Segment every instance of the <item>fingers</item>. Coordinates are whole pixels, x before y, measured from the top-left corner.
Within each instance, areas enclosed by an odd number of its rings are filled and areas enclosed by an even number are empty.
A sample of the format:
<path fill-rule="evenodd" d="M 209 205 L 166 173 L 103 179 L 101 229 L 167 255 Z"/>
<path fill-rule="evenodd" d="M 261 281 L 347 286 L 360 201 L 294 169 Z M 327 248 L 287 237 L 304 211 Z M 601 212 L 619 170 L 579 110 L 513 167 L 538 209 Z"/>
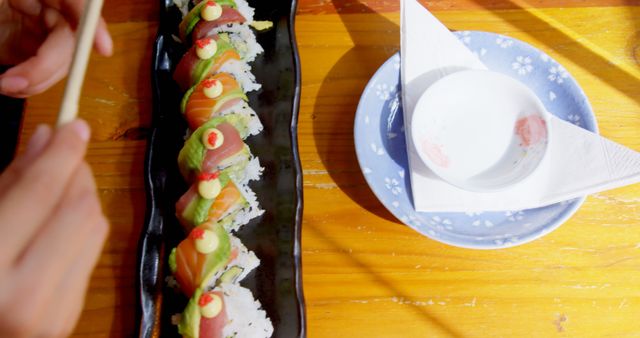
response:
<path fill-rule="evenodd" d="M 47 277 L 48 283 L 55 285 L 64 279 L 64 275 L 80 253 L 87 239 L 94 235 L 95 225 L 104 218 L 102 214 L 100 203 L 97 197 L 95 183 L 89 166 L 83 162 L 75 172 L 62 198 L 49 218 L 44 222 L 44 226 L 37 230 L 27 245 L 24 254 L 18 262 L 19 269 L 27 271 L 35 271 Z"/>
<path fill-rule="evenodd" d="M 69 68 L 75 43 L 74 38 L 74 34 L 70 27 L 61 20 L 37 51 L 36 55 L 28 59 L 24 62 L 6 71 L 0 78 L 0 88 L 5 94 L 13 96 L 22 97 L 34 95 L 43 91 L 64 77 Z M 6 84 L 10 81 L 10 86 Z"/>
<path fill-rule="evenodd" d="M 77 27 L 83 12 L 85 4 L 85 0 L 44 0 L 43 2 L 47 5 L 59 10 L 65 18 L 74 28 Z M 105 21 L 101 18 L 96 31 L 95 44 L 96 49 L 102 56 L 110 56 L 112 53 L 113 44 L 112 39 L 108 31 Z"/>
<path fill-rule="evenodd" d="M 103 218 L 95 224 L 90 236 L 86 240 L 82 249 L 81 254 L 77 256 L 65 275 L 65 277 L 56 289 L 56 297 L 54 301 L 59 305 L 64 307 L 65 311 L 61 311 L 53 318 L 51 318 L 52 332 L 66 337 L 73 330 L 74 326 L 77 321 L 84 304 L 84 295 L 86 294 L 92 272 L 99 259 L 108 231 L 108 222 Z M 77 297 L 68 297 L 73 294 L 80 295 Z"/>
<path fill-rule="evenodd" d="M 37 157 L 23 169 L 19 173 L 0 200 L 0 220 L 13 226 L 0 228 L 0 249 L 4 254 L 0 256 L 0 265 L 12 264 L 33 236 L 50 217 L 62 199 L 73 176 L 83 160 L 90 132 L 88 125 L 84 121 L 78 120 L 61 127 L 52 137 L 50 141 Z"/>
<path fill-rule="evenodd" d="M 10 0 L 9 3 L 12 8 L 26 15 L 33 16 L 38 16 L 42 9 L 42 3 L 38 0 Z"/>
<path fill-rule="evenodd" d="M 0 196 L 6 192 L 8 186 L 15 182 L 19 175 L 42 151 L 48 143 L 51 137 L 52 131 L 48 125 L 42 124 L 37 126 L 35 131 L 28 143 L 25 152 L 14 160 L 0 177 Z"/>
<path fill-rule="evenodd" d="M 83 163 L 76 172 L 58 209 L 40 232 L 36 234 L 24 257 L 9 275 L 15 279 L 13 285 L 4 286 L 4 290 L 11 290 L 9 298 L 0 297 L 0 307 L 12 307 L 18 309 L 0 320 L 9 322 L 2 329 L 11 328 L 11 337 L 29 336 L 60 337 L 69 336 L 82 309 L 86 291 L 92 271 L 100 255 L 108 230 L 108 224 L 101 212 L 91 171 L 87 164 Z"/>
<path fill-rule="evenodd" d="M 113 53 L 113 41 L 108 29 L 106 22 L 103 18 L 100 18 L 96 32 L 94 46 L 97 52 L 104 56 L 111 56 Z"/>
<path fill-rule="evenodd" d="M 22 1 L 13 0 L 11 5 L 26 13 L 39 13 L 45 25 L 50 31 L 48 35 L 34 56 L 12 68 L 0 76 L 0 94 L 15 97 L 26 97 L 38 94 L 46 90 L 62 79 L 68 72 L 75 46 L 75 35 L 72 28 L 77 26 L 84 7 L 84 0 L 44 0 L 44 8 L 39 1 L 32 0 Z M 113 42 L 105 21 L 101 17 L 96 30 L 94 45 L 97 52 L 105 56 L 111 56 L 113 52 Z M 27 32 L 27 36 L 34 32 Z M 25 36 L 25 41 L 29 39 Z"/>

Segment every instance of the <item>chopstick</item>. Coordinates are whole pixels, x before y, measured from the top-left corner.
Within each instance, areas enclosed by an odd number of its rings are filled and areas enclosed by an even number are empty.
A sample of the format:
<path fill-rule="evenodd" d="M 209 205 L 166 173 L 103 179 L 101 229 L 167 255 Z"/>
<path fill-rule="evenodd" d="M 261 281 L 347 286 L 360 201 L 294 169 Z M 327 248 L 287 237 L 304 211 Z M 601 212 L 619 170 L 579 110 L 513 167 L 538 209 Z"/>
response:
<path fill-rule="evenodd" d="M 78 112 L 79 100 L 88 62 L 103 4 L 103 0 L 89 0 L 85 2 L 85 7 L 76 34 L 76 45 L 72 63 L 68 79 L 67 79 L 60 109 L 58 115 L 57 126 L 60 126 L 75 119 Z"/>

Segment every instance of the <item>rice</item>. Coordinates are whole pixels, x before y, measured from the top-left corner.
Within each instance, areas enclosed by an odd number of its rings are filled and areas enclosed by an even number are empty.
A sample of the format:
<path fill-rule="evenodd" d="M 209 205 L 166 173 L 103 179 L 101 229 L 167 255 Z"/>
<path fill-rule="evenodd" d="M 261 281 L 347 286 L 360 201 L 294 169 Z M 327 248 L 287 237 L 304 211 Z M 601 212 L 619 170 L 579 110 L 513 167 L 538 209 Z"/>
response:
<path fill-rule="evenodd" d="M 245 168 L 246 172 L 245 177 L 244 179 L 246 183 L 250 181 L 256 181 L 260 179 L 264 170 L 264 169 L 260 164 L 259 158 L 257 157 L 253 157 L 249 162 Z"/>
<path fill-rule="evenodd" d="M 243 157 L 239 159 L 229 167 L 225 169 L 225 173 L 227 173 L 232 180 L 237 184 L 241 185 L 245 185 L 251 181 L 256 181 L 260 179 L 264 168 L 260 164 L 259 159 L 249 154 L 251 156 L 249 158 Z"/>
<path fill-rule="evenodd" d="M 242 280 L 252 271 L 260 265 L 260 261 L 255 254 L 244 246 L 238 238 L 230 234 L 231 247 L 237 249 L 238 253 L 236 257 L 228 263 L 224 269 L 222 269 L 212 276 L 209 280 L 205 282 L 204 287 L 207 291 L 213 289 L 219 281 L 220 277 L 226 272 L 234 267 L 238 267 L 242 269 L 242 271 L 235 279 L 233 283 L 238 283 Z"/>
<path fill-rule="evenodd" d="M 263 126 L 255 111 L 244 101 L 241 101 L 228 108 L 220 111 L 219 115 L 223 116 L 231 114 L 238 114 L 249 117 L 249 119 L 247 127 L 248 131 L 248 135 L 257 135 L 263 130 Z"/>
<path fill-rule="evenodd" d="M 222 65 L 217 72 L 224 72 L 232 74 L 235 78 L 240 84 L 245 92 L 248 92 L 258 90 L 261 88 L 261 84 L 256 83 L 255 75 L 251 74 L 251 67 L 245 62 L 237 60 L 229 60 Z"/>
<path fill-rule="evenodd" d="M 272 336 L 274 331 L 273 326 L 265 311 L 261 309 L 261 303 L 253 298 L 251 291 L 238 285 L 230 284 L 222 284 L 217 290 L 222 291 L 224 295 L 225 306 L 228 322 L 223 329 L 222 337 L 247 338 L 268 338 Z"/>
<path fill-rule="evenodd" d="M 254 253 L 245 247 L 237 237 L 231 235 L 230 238 L 232 247 L 238 248 L 238 253 L 237 257 L 228 264 L 229 267 L 233 266 L 237 266 L 243 269 L 242 273 L 236 279 L 235 283 L 237 283 L 244 279 L 249 273 L 259 266 L 260 261 Z"/>
<path fill-rule="evenodd" d="M 251 7 L 249 5 L 246 0 L 235 0 L 238 12 L 245 18 L 247 23 L 249 23 L 253 22 L 254 18 L 255 10 Z"/>
<path fill-rule="evenodd" d="M 182 14 L 182 17 L 186 16 L 188 14 L 189 10 L 189 0 L 173 0 L 174 5 L 179 9 Z"/>
<path fill-rule="evenodd" d="M 167 287 L 176 290 L 174 291 L 179 291 L 180 287 L 177 281 L 173 275 L 170 275 L 165 278 L 165 282 Z"/>
<path fill-rule="evenodd" d="M 247 24 L 232 23 L 230 24 L 220 26 L 212 30 L 209 34 L 214 34 L 227 33 L 232 44 L 239 53 L 242 59 L 247 62 L 251 62 L 255 60 L 256 56 L 264 52 L 264 50 L 261 45 L 257 43 L 256 36 Z"/>
<path fill-rule="evenodd" d="M 225 225 L 225 229 L 230 232 L 236 232 L 239 228 L 248 223 L 253 219 L 262 215 L 265 212 L 260 207 L 255 193 L 246 185 L 239 185 L 238 187 L 241 193 L 247 202 L 247 205 L 236 213 L 234 217 L 233 221 Z"/>

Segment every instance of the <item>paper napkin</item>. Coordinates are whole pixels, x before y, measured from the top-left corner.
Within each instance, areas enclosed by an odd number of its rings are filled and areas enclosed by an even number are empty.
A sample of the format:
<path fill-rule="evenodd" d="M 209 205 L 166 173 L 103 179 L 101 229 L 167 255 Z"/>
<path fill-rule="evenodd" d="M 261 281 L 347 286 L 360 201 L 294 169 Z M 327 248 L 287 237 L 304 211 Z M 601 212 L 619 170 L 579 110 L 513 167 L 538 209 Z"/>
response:
<path fill-rule="evenodd" d="M 459 41 L 453 34 L 416 0 L 401 0 L 401 69 L 404 121 L 414 205 L 417 211 L 434 212 L 519 210 L 539 207 L 609 189 L 640 182 L 640 153 L 554 117 L 549 121 L 553 133 L 548 148 L 548 154 L 535 172 L 524 181 L 499 192 L 479 193 L 462 190 L 442 180 L 430 171 L 421 161 L 412 142 L 409 125 L 416 103 L 424 91 L 437 80 L 456 71 L 472 69 L 486 69 L 482 62 Z"/>

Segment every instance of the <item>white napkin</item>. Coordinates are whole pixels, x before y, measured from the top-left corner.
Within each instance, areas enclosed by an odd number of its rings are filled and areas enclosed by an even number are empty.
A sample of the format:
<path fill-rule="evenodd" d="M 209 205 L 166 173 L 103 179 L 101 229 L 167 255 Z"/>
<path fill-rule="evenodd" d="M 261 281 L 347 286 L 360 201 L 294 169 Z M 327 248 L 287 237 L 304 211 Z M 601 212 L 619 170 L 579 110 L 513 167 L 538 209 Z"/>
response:
<path fill-rule="evenodd" d="M 422 93 L 437 80 L 454 72 L 467 69 L 486 69 L 479 59 L 464 46 L 453 34 L 416 0 L 401 0 L 401 72 L 405 129 L 414 205 L 417 211 L 433 212 L 521 210 L 543 206 L 605 190 L 640 182 L 640 153 L 634 151 L 595 134 L 554 117 L 550 121 L 550 128 L 553 132 L 546 157 L 535 172 L 525 180 L 505 190 L 489 193 L 475 193 L 452 186 L 435 175 L 422 163 L 411 140 L 409 124 L 416 104 Z"/>

